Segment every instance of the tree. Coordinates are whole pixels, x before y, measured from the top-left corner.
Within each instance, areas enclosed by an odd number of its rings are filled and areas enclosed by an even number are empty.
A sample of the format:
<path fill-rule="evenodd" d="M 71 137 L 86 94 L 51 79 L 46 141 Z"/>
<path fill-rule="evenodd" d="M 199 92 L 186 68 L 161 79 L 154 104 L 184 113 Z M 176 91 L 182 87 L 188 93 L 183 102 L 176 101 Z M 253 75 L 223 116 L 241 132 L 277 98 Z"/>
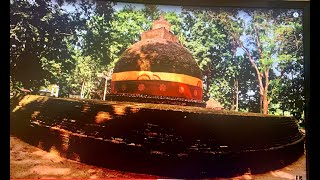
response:
<path fill-rule="evenodd" d="M 147 3 L 143 9 L 142 8 L 142 13 L 143 13 L 145 17 L 149 22 L 153 22 L 154 20 L 159 19 L 160 15 L 164 12 L 161 12 L 159 9 L 157 5 L 148 4 Z"/>
<path fill-rule="evenodd" d="M 68 41 L 75 41 L 76 39 L 75 33 L 76 27 L 81 25 L 81 22 L 74 21 L 76 15 L 67 13 L 58 5 L 53 2 L 40 0 L 33 1 L 13 0 L 10 3 L 10 75 L 13 87 L 17 89 L 17 84 L 21 83 L 24 88 L 32 89 L 36 92 L 46 81 L 57 82 L 56 74 L 51 72 L 53 70 L 64 72 L 74 68 L 74 59 L 72 59 L 68 46 Z M 50 64 L 51 68 L 48 67 Z"/>
<path fill-rule="evenodd" d="M 254 69 L 251 67 L 251 63 L 248 60 L 248 56 L 247 58 L 245 53 L 243 56 L 238 56 L 236 57 L 240 60 L 239 65 L 241 68 L 239 72 L 238 78 L 239 82 L 238 86 L 239 90 L 239 103 L 238 105 L 239 111 L 254 112 L 258 113 L 259 111 L 260 113 L 260 106 L 259 101 L 260 97 L 258 91 L 257 91 L 259 88 L 257 83 L 256 82 L 256 77 Z"/>
<path fill-rule="evenodd" d="M 272 89 L 276 86 L 276 82 L 271 82 L 270 73 L 276 62 L 281 62 L 285 56 L 289 54 L 281 54 L 280 47 L 283 41 L 283 35 L 279 29 L 283 28 L 282 24 L 284 19 L 279 18 L 279 14 L 284 13 L 280 10 L 266 10 L 249 10 L 245 12 L 253 19 L 247 24 L 241 21 L 241 19 L 238 14 L 227 12 L 220 13 L 214 18 L 219 19 L 223 25 L 227 27 L 229 34 L 231 35 L 237 46 L 243 50 L 247 56 L 252 66 L 255 71 L 259 89 L 261 110 L 263 114 L 268 114 L 268 108 L 274 92 Z M 274 87 L 269 86 L 273 83 Z M 279 78 L 274 80 L 279 81 Z"/>
<path fill-rule="evenodd" d="M 210 97 L 216 99 L 225 107 L 231 108 L 232 104 L 232 97 L 234 89 L 234 79 L 236 76 L 237 66 L 231 65 L 236 62 L 233 60 L 232 45 L 229 37 L 224 26 L 220 25 L 217 19 L 209 18 L 210 11 L 200 11 L 196 9 L 186 9 L 182 12 L 184 17 L 183 24 L 183 29 L 185 33 L 187 47 L 192 53 L 199 65 L 203 73 L 204 87 L 204 100 L 208 100 Z"/>
<path fill-rule="evenodd" d="M 277 70 L 282 74 L 282 78 L 279 82 L 279 87 L 275 94 L 279 97 L 271 102 L 275 104 L 279 104 L 281 109 L 283 112 L 288 111 L 294 115 L 302 115 L 304 110 L 305 101 L 304 80 L 304 71 L 303 64 L 304 66 L 303 47 L 302 35 L 303 33 L 302 22 L 302 18 L 298 16 L 302 14 L 302 12 L 297 10 L 291 10 L 279 14 L 279 20 L 281 17 L 283 23 L 278 30 L 282 35 L 281 38 L 282 43 L 279 50 L 282 55 L 281 57 L 282 59 L 277 66 Z M 299 15 L 295 17 L 293 16 L 294 12 Z"/>
<path fill-rule="evenodd" d="M 80 92 L 87 92 L 87 97 L 103 99 L 105 80 L 97 77 L 97 73 L 101 73 L 104 78 L 110 76 L 114 66 L 123 52 L 132 44 L 140 40 L 140 36 L 142 32 L 149 28 L 148 23 L 149 23 L 142 10 L 138 10 L 131 6 L 125 6 L 124 8 L 111 14 L 111 17 L 94 12 L 87 21 L 86 26 L 86 30 L 82 32 L 81 51 L 81 55 L 78 55 L 79 62 L 76 73 L 77 72 L 81 74 L 88 73 L 87 76 L 82 75 L 83 79 L 81 80 L 82 84 Z M 94 67 L 89 66 L 88 61 L 92 64 L 94 64 Z M 83 71 L 81 71 L 82 67 L 88 67 Z M 84 66 L 80 65 L 84 63 Z"/>

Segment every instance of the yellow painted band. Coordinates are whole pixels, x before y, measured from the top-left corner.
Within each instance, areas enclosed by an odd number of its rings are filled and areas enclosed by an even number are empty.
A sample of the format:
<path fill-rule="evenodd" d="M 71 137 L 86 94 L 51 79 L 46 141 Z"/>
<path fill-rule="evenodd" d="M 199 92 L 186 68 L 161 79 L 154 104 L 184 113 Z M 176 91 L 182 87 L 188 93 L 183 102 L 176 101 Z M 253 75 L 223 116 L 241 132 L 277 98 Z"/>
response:
<path fill-rule="evenodd" d="M 187 75 L 174 73 L 159 72 L 143 71 L 129 71 L 125 72 L 113 73 L 112 77 L 112 81 L 119 81 L 138 80 L 160 80 L 164 81 L 177 82 L 195 86 L 202 88 L 202 80 L 198 78 Z"/>

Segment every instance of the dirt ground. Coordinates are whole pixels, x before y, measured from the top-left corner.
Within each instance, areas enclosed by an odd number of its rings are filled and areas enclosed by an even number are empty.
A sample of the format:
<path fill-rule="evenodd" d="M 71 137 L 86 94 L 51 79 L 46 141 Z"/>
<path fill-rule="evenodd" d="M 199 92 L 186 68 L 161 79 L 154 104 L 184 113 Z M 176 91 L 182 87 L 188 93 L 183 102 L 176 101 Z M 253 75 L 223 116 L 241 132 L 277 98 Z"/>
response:
<path fill-rule="evenodd" d="M 145 174 L 141 174 L 119 171 L 88 165 L 60 157 L 53 152 L 47 152 L 28 144 L 13 136 L 10 136 L 10 179 L 41 179 L 58 178 L 62 179 L 77 178 L 91 179 L 100 178 L 123 178 L 127 179 L 131 178 L 138 179 L 160 179 L 167 178 Z M 306 180 L 306 156 L 304 154 L 295 162 L 281 169 L 276 170 L 261 174 L 252 174 L 248 172 L 240 176 L 230 178 L 234 180 L 249 179 L 266 179 L 270 180 L 283 179 L 299 179 Z M 226 178 L 217 178 L 220 179 L 228 179 Z"/>

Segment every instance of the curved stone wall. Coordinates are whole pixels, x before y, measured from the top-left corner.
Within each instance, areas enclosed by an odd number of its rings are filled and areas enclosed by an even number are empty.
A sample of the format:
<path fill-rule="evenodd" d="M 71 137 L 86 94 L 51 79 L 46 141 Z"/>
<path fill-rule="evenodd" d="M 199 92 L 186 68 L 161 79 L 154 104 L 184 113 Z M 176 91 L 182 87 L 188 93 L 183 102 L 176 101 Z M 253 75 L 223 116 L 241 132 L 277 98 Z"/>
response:
<path fill-rule="evenodd" d="M 289 117 L 267 116 L 250 113 L 231 113 L 227 111 L 218 111 L 197 107 L 144 103 L 70 99 L 64 99 L 41 96 L 27 95 L 27 96 L 13 98 L 10 107 L 11 111 L 10 122 L 11 133 L 32 144 L 48 151 L 57 151 L 61 156 L 80 161 L 95 164 L 110 164 L 121 167 L 127 164 L 129 169 L 135 166 L 140 166 L 144 163 L 145 167 L 174 160 L 182 162 L 196 162 L 200 163 L 200 159 L 218 159 L 222 157 L 232 157 L 240 153 L 252 154 L 254 153 L 283 151 L 287 156 L 291 152 L 303 152 L 303 136 L 298 130 L 296 121 Z"/>

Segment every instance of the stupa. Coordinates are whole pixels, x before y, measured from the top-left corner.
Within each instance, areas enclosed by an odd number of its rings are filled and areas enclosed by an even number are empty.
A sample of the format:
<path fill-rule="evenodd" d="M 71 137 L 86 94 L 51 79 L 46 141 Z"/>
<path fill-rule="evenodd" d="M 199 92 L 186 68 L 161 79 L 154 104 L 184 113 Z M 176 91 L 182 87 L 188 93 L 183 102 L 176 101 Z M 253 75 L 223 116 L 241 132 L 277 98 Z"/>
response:
<path fill-rule="evenodd" d="M 170 30 L 171 24 L 165 20 L 162 15 L 159 20 L 154 21 L 153 25 L 151 30 L 142 33 L 141 40 L 130 47 L 124 52 L 115 66 L 111 82 L 111 94 L 108 99 L 125 100 L 143 102 L 163 103 L 185 105 L 199 106 L 204 107 L 205 105 L 202 100 L 202 74 L 200 69 L 190 52 L 180 43 L 178 39 Z"/>
<path fill-rule="evenodd" d="M 233 112 L 205 108 L 205 104 L 202 100 L 202 75 L 199 67 L 189 51 L 179 42 L 177 37 L 170 31 L 170 24 L 162 16 L 159 20 L 155 21 L 150 31 L 142 33 L 141 40 L 130 47 L 124 52 L 115 66 L 111 84 L 111 94 L 106 97 L 106 101 L 81 99 L 59 98 L 30 95 L 12 98 L 10 107 L 11 111 L 10 121 L 11 132 L 31 143 L 48 151 L 54 147 L 62 156 L 79 161 L 100 164 L 114 165 L 121 169 L 130 164 L 130 169 L 140 167 L 145 163 L 148 170 L 155 165 L 165 161 L 164 167 L 169 166 L 173 160 L 185 160 L 192 159 L 198 161 L 194 166 L 204 165 L 199 159 L 204 158 L 206 162 L 221 157 L 231 157 L 236 154 L 250 154 L 260 152 L 285 152 L 282 154 L 289 154 L 303 150 L 304 146 L 304 136 L 299 130 L 296 120 L 292 117 L 265 115 L 250 113 Z M 153 160 L 157 158 L 157 164 Z M 221 167 L 221 163 L 217 163 Z"/>

